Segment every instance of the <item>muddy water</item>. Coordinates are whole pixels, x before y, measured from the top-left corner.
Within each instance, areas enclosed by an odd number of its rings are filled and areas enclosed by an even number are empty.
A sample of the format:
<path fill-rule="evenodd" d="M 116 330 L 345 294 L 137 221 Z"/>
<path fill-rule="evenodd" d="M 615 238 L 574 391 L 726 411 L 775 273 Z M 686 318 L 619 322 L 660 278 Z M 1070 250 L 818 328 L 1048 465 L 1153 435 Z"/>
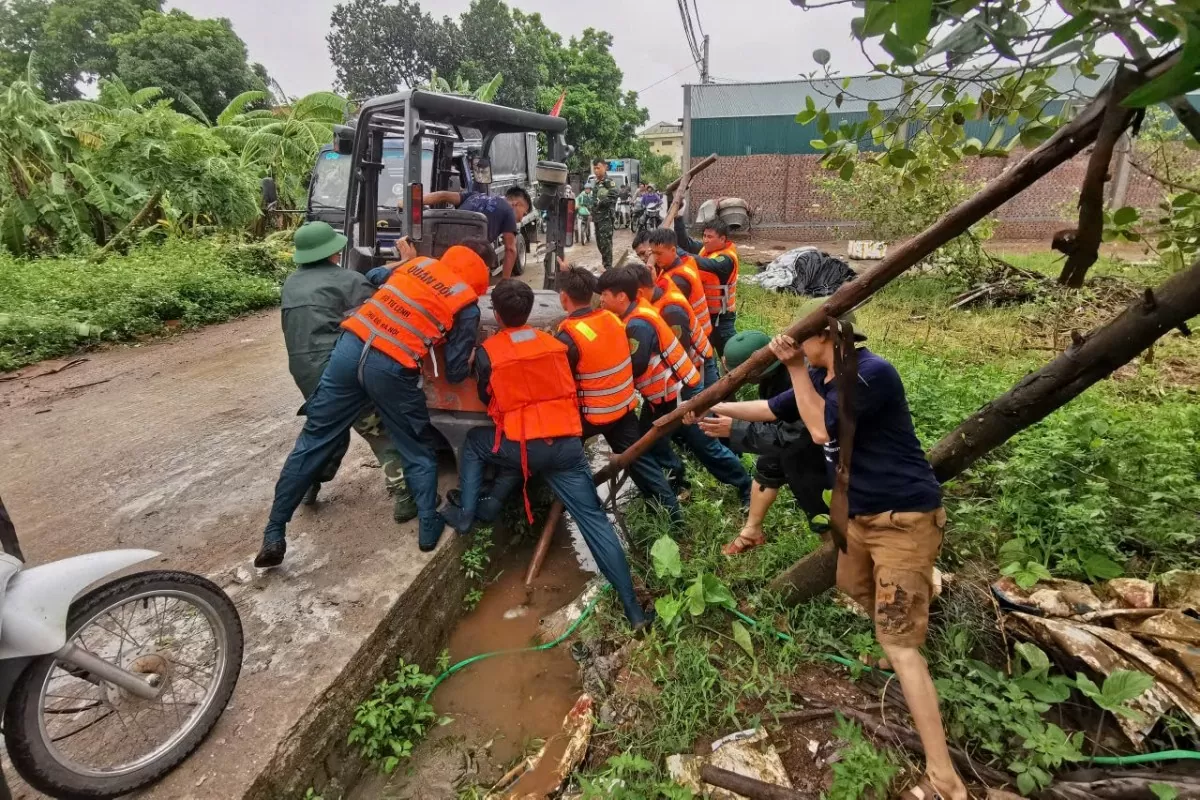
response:
<path fill-rule="evenodd" d="M 501 765 L 523 754 L 530 740 L 547 738 L 561 729 L 563 718 L 581 693 L 578 671 L 567 646 L 547 650 L 498 656 L 472 665 L 450 677 L 439 688 L 432 699 L 438 712 L 455 719 L 443 732 L 491 742 L 491 762 Z M 481 604 L 458 624 L 448 644 L 451 663 L 485 652 L 523 647 L 533 643 L 540 618 L 575 599 L 590 576 L 579 567 L 570 539 L 559 532 L 527 602 L 523 578 L 531 552 L 525 547 L 502 557 L 500 577 L 486 588 Z"/>

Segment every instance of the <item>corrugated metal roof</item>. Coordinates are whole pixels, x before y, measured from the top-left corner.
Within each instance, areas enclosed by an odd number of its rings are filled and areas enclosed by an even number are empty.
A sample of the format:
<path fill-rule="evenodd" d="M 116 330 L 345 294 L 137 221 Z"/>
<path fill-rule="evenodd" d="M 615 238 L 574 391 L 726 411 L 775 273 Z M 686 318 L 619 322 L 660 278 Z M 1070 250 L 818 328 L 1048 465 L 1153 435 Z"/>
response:
<path fill-rule="evenodd" d="M 864 113 L 872 100 L 883 109 L 895 108 L 900 102 L 903 84 L 902 79 L 891 76 L 853 76 L 845 90 L 841 79 L 800 80 L 771 82 L 692 85 L 691 115 L 692 119 L 792 115 L 805 107 L 806 97 L 812 96 L 817 107 L 841 113 Z M 1115 69 L 1115 65 L 1107 63 L 1099 66 L 1097 79 L 1081 78 L 1067 68 L 1063 68 L 1050 78 L 1050 85 L 1081 99 L 1093 97 Z M 1004 74 L 1005 70 L 989 70 L 986 76 L 993 79 Z M 971 85 L 966 89 L 969 94 L 978 96 L 981 86 Z M 840 92 L 844 95 L 842 105 L 835 108 L 833 100 Z M 935 83 L 940 79 L 932 78 L 926 82 Z"/>
<path fill-rule="evenodd" d="M 641 136 L 654 135 L 679 134 L 682 130 L 682 124 L 660 121 L 646 128 L 637 135 Z"/>

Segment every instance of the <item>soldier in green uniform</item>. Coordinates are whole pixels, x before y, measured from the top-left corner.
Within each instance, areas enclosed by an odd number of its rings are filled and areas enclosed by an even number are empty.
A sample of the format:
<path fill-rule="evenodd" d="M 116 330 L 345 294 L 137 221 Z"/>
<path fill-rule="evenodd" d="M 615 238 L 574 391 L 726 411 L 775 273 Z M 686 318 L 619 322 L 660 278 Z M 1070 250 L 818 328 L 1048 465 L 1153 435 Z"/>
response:
<path fill-rule="evenodd" d="M 373 295 L 376 289 L 358 272 L 341 268 L 338 263 L 346 238 L 325 222 L 311 222 L 298 229 L 294 237 L 295 250 L 293 260 L 300 266 L 283 284 L 281 300 L 283 331 L 289 359 L 289 371 L 306 400 L 315 391 L 340 332 L 340 325 L 347 314 Z M 369 406 L 354 424 L 353 429 L 367 441 L 382 468 L 388 492 L 394 497 L 394 518 L 399 523 L 417 517 L 416 503 L 405 485 L 400 457 L 374 409 Z M 333 479 L 349 446 L 350 437 L 348 432 L 305 497 L 305 504 L 315 504 L 321 484 Z"/>
<path fill-rule="evenodd" d="M 596 159 L 593 163 L 593 173 L 596 179 L 593 188 L 595 197 L 591 209 L 591 216 L 595 229 L 597 245 L 602 259 L 603 269 L 607 271 L 613 267 L 612 245 L 614 228 L 614 209 L 617 199 L 618 191 L 614 182 L 608 178 L 608 163 L 603 159 Z"/>

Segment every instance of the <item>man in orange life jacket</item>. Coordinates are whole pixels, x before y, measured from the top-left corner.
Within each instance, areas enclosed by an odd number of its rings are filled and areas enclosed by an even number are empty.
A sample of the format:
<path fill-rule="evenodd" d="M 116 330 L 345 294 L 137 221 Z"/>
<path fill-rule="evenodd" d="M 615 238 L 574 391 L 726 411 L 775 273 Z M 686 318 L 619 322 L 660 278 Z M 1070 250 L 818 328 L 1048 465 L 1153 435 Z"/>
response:
<path fill-rule="evenodd" d="M 609 311 L 590 307 L 596 287 L 596 277 L 587 268 L 572 267 L 557 274 L 560 301 L 568 316 L 560 325 L 557 337 L 567 348 L 567 356 L 577 383 L 585 440 L 597 434 L 603 435 L 613 453 L 622 453 L 639 439 L 642 431 L 636 414 L 637 404 L 631 356 L 623 322 Z M 646 499 L 657 502 L 669 512 L 673 525 L 681 530 L 683 520 L 676 496 L 663 472 L 663 466 L 647 453 L 629 467 L 630 477 Z"/>
<path fill-rule="evenodd" d="M 637 600 L 626 556 L 596 492 L 583 447 L 576 385 L 567 356 L 567 347 L 551 335 L 525 325 L 535 300 L 532 288 L 517 279 L 504 279 L 495 286 L 491 294 L 494 313 L 503 328 L 476 349 L 475 366 L 480 398 L 486 403 L 496 427 L 480 427 L 469 431 L 464 445 L 460 473 L 461 507 L 448 503 L 441 509 L 446 521 L 460 533 L 468 532 L 474 522 L 486 463 L 498 467 L 502 476 L 493 488 L 493 499 L 500 502 L 505 498 L 496 496 L 497 487 L 514 485 L 502 477 L 517 472 L 526 479 L 540 473 L 575 521 L 598 566 L 616 590 L 630 624 L 639 629 L 650 623 Z M 526 513 L 533 520 L 526 497 Z"/>
<path fill-rule="evenodd" d="M 725 344 L 735 335 L 736 307 L 736 292 L 739 269 L 739 260 L 736 246 L 728 238 L 729 226 L 719 218 L 704 224 L 703 241 L 692 240 L 688 235 L 683 215 L 678 215 L 675 220 L 675 232 L 680 250 L 691 254 L 701 276 L 713 328 L 712 339 L 718 354 L 723 356 Z"/>
<path fill-rule="evenodd" d="M 262 546 L 254 565 L 263 568 L 280 565 L 286 552 L 285 527 L 299 503 L 350 426 L 369 402 L 373 403 L 401 457 L 407 482 L 418 508 L 420 550 L 429 551 L 435 548 L 445 524 L 437 509 L 437 463 L 434 438 L 421 380 L 421 365 L 438 343 L 445 341 L 445 378 L 455 384 L 468 376 L 470 354 L 477 338 L 480 316 L 476 300 L 487 291 L 490 270 L 495 264 L 494 249 L 483 240 L 469 240 L 448 249 L 439 260 L 419 258 L 410 241 L 403 239 L 397 243 L 402 263 L 368 272 L 368 281 L 381 288 L 341 324 L 343 329 L 315 391 L 308 400 L 306 423 L 280 474 Z"/>
<path fill-rule="evenodd" d="M 686 353 L 692 344 L 689 318 L 679 309 L 671 310 L 672 304 L 663 304 L 671 319 L 669 323 L 650 302 L 640 297 L 643 281 L 653 282 L 646 267 L 634 264 L 601 274 L 597 287 L 601 294 L 601 305 L 624 319 L 631 352 L 635 382 L 646 403 L 643 409 L 644 427 L 675 409 L 680 397 L 687 399 L 699 391 L 701 383 L 699 372 Z M 736 455 L 718 441 L 710 438 L 693 426 L 681 426 L 674 436 L 676 441 L 690 450 L 717 480 L 737 489 L 743 505 L 748 505 L 751 479 Z M 686 491 L 688 486 L 682 461 L 671 451 L 669 456 L 660 449 L 655 455 L 667 470 L 677 491 Z"/>
<path fill-rule="evenodd" d="M 665 289 L 673 285 L 687 301 L 693 314 L 708 337 L 714 336 L 703 280 L 692 256 L 677 250 L 675 232 L 661 227 L 647 233 L 647 243 L 652 252 L 652 262 L 649 266 L 655 271 L 657 285 Z M 719 377 L 715 358 L 706 358 L 696 365 L 703 375 L 703 388 L 716 382 Z"/>

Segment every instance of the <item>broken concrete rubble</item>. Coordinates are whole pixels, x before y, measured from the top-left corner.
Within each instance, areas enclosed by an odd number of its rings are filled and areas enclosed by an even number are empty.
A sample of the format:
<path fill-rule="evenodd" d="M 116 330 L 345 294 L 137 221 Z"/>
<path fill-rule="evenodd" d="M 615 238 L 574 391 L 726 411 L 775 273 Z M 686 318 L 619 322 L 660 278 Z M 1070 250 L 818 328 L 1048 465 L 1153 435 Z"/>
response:
<path fill-rule="evenodd" d="M 742 796 L 725 789 L 712 787 L 701 780 L 700 771 L 707 764 L 764 782 L 790 789 L 792 785 L 782 761 L 766 731 L 761 729 L 753 729 L 729 735 L 713 743 L 712 753 L 704 756 L 682 755 L 672 755 L 667 758 L 667 770 L 674 781 L 699 796 L 716 800 L 742 800 Z"/>

